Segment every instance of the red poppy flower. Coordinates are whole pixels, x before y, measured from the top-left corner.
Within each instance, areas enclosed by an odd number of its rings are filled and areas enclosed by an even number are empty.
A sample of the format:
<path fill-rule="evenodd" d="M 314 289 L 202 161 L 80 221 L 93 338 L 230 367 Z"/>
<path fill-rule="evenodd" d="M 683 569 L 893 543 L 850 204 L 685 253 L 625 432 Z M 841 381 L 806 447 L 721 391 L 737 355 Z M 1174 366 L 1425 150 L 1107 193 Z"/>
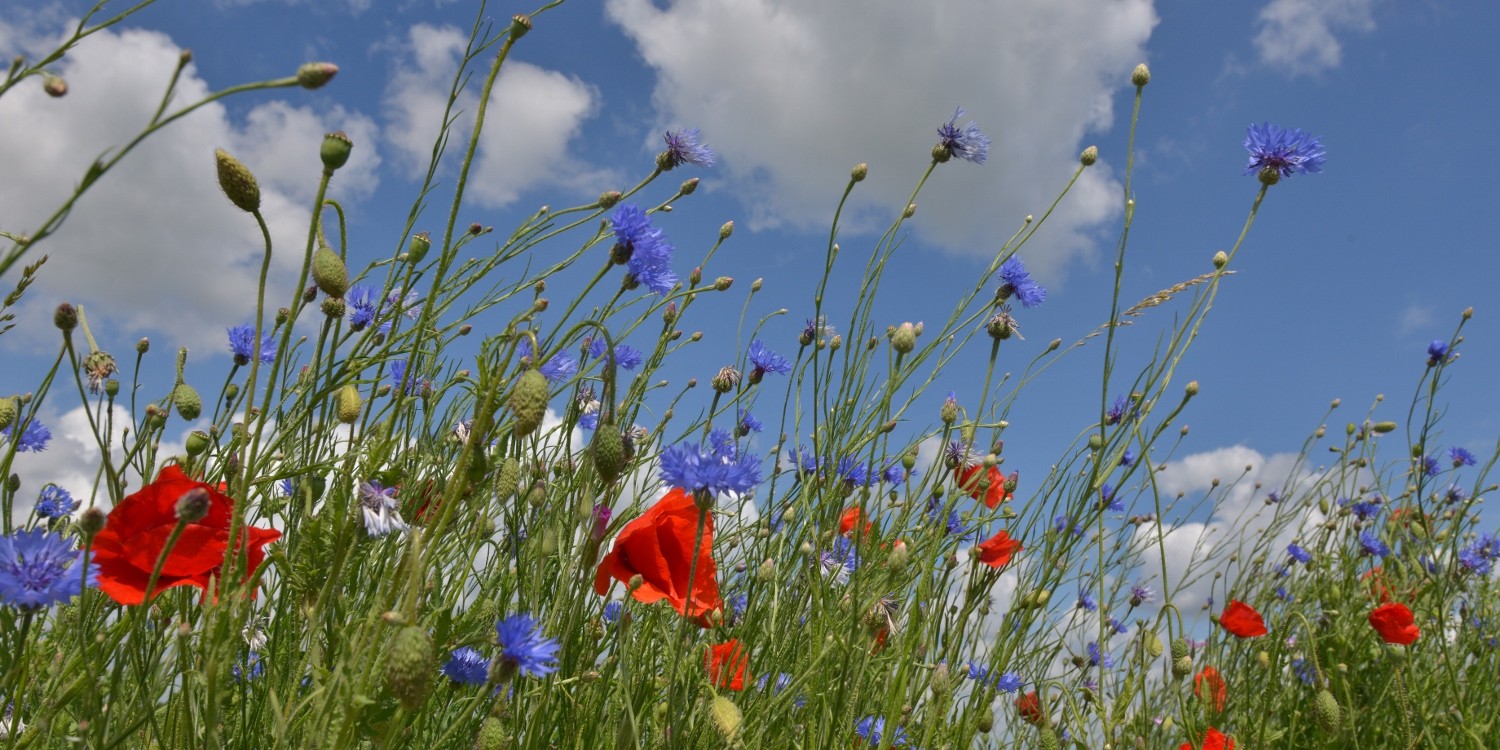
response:
<path fill-rule="evenodd" d="M 1387 603 L 1376 608 L 1369 616 L 1369 622 L 1385 642 L 1395 644 L 1410 645 L 1420 637 L 1420 630 L 1414 623 L 1413 614 L 1409 608 L 1399 603 Z"/>
<path fill-rule="evenodd" d="M 230 549 L 229 531 L 234 501 L 212 485 L 188 478 L 176 464 L 161 469 L 156 480 L 123 499 L 108 515 L 106 526 L 93 540 L 93 560 L 99 564 L 99 589 L 120 604 L 137 605 L 145 601 L 147 585 L 167 542 L 178 523 L 176 504 L 188 491 L 200 488 L 208 493 L 210 504 L 206 515 L 196 522 L 187 524 L 162 565 L 152 593 L 190 584 L 206 591 L 211 578 L 216 578 Z M 263 546 L 282 537 L 279 530 L 248 527 L 241 532 L 246 551 L 245 580 L 265 560 Z"/>
<path fill-rule="evenodd" d="M 840 521 L 840 533 L 846 536 L 850 536 L 858 524 L 862 516 L 861 510 L 857 507 L 850 507 L 843 512 Z M 862 535 L 868 537 L 872 527 L 873 523 L 867 520 L 864 524 Z"/>
<path fill-rule="evenodd" d="M 1227 632 L 1240 638 L 1258 637 L 1265 635 L 1269 632 L 1261 615 L 1254 609 L 1240 601 L 1231 599 L 1220 617 L 1220 624 Z"/>
<path fill-rule="evenodd" d="M 711 646 L 705 654 L 705 668 L 709 675 L 710 681 L 717 687 L 726 688 L 730 690 L 739 691 L 744 689 L 748 660 L 748 656 L 739 640 L 732 639 L 724 643 Z"/>
<path fill-rule="evenodd" d="M 1235 741 L 1211 726 L 1207 731 L 1202 744 L 1199 750 L 1235 750 Z M 1178 750 L 1195 750 L 1191 742 L 1184 742 Z"/>
<path fill-rule="evenodd" d="M 1194 693 L 1200 700 L 1210 701 L 1215 712 L 1223 712 L 1227 701 L 1227 684 L 1217 669 L 1212 666 L 1205 666 L 1194 678 Z"/>
<path fill-rule="evenodd" d="M 980 562 L 993 568 L 998 569 L 1008 564 L 1014 554 L 1023 551 L 1021 543 L 1009 537 L 1005 530 L 1001 530 L 994 536 L 978 545 Z"/>
<path fill-rule="evenodd" d="M 1400 592 L 1395 591 L 1388 577 L 1380 566 L 1375 566 L 1361 575 L 1360 581 L 1366 584 L 1366 588 L 1370 597 L 1382 604 L 1392 601 Z M 1409 603 L 1414 602 L 1418 593 L 1418 587 L 1411 587 L 1405 591 L 1403 599 Z"/>
<path fill-rule="evenodd" d="M 1020 717 L 1027 722 L 1037 726 L 1043 725 L 1046 720 L 1046 716 L 1042 708 L 1039 696 L 1035 691 L 1030 691 L 1015 700 L 1014 704 Z"/>
<path fill-rule="evenodd" d="M 628 585 L 632 577 L 639 575 L 643 583 L 631 593 L 636 600 L 649 604 L 665 599 L 683 616 L 697 618 L 700 625 L 706 625 L 706 614 L 722 607 L 716 576 L 716 566 L 712 555 L 713 517 L 698 509 L 691 494 L 675 487 L 641 516 L 626 524 L 619 532 L 611 550 L 599 564 L 594 584 L 595 592 L 603 596 L 609 590 L 612 578 Z M 688 582 L 700 517 L 704 525 L 689 604 Z"/>
<path fill-rule="evenodd" d="M 974 499 L 983 501 L 988 508 L 993 510 L 1003 502 L 1013 499 L 1013 492 L 1006 491 L 1007 477 L 996 467 L 986 467 L 982 465 L 956 468 L 955 477 L 959 488 Z M 1019 472 L 1012 472 L 1010 479 L 1019 482 Z"/>

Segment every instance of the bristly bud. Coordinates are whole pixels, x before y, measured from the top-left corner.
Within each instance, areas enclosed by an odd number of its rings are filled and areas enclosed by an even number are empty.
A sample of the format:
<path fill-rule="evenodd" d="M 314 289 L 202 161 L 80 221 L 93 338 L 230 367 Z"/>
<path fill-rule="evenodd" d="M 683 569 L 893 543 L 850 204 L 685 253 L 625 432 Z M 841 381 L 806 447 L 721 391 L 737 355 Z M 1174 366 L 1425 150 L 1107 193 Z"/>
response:
<path fill-rule="evenodd" d="M 986 331 L 991 337 L 997 340 L 1006 340 L 1017 333 L 1017 323 L 1004 306 L 986 322 Z"/>
<path fill-rule="evenodd" d="M 181 496 L 176 503 L 175 508 L 176 515 L 180 522 L 187 524 L 195 523 L 207 516 L 211 506 L 211 497 L 208 491 L 202 487 L 194 487 Z"/>
<path fill-rule="evenodd" d="M 312 276 L 319 289 L 329 296 L 342 298 L 350 286 L 346 264 L 338 253 L 326 245 L 320 245 L 313 257 L 311 267 Z"/>
<path fill-rule="evenodd" d="M 899 354 L 906 354 L 914 350 L 918 334 L 915 326 L 909 322 L 904 322 L 890 333 L 890 340 L 892 348 Z"/>
<path fill-rule="evenodd" d="M 1221 250 L 1215 253 L 1212 259 L 1212 262 L 1215 269 L 1223 269 L 1227 264 L 1229 259 L 1227 253 Z"/>
<path fill-rule="evenodd" d="M 85 357 L 81 367 L 88 378 L 88 390 L 94 394 L 98 394 L 103 381 L 118 370 L 115 359 L 105 351 L 95 350 Z"/>
<path fill-rule="evenodd" d="M 1193 661 L 1191 656 L 1183 655 L 1185 656 L 1174 658 L 1172 669 L 1173 677 L 1184 678 L 1193 672 Z"/>
<path fill-rule="evenodd" d="M 191 432 L 186 440 L 185 448 L 188 455 L 195 457 L 205 452 L 211 443 L 211 438 L 207 433 L 201 430 L 196 430 Z"/>
<path fill-rule="evenodd" d="M 724 366 L 711 380 L 711 385 L 716 392 L 721 393 L 726 393 L 731 391 L 738 387 L 742 379 L 741 373 L 732 366 Z"/>
<path fill-rule="evenodd" d="M 598 207 L 605 210 L 612 208 L 619 203 L 623 196 L 620 191 L 606 191 L 599 196 L 598 201 Z"/>
<path fill-rule="evenodd" d="M 734 223 L 732 220 L 724 223 L 720 228 L 719 235 L 720 240 L 727 240 L 732 234 L 734 230 Z"/>
<path fill-rule="evenodd" d="M 344 131 L 335 131 L 324 135 L 320 148 L 320 157 L 326 169 L 331 172 L 340 168 L 347 163 L 353 146 L 352 141 Z"/>
<path fill-rule="evenodd" d="M 337 393 L 335 399 L 335 410 L 338 421 L 344 424 L 353 424 L 359 417 L 362 407 L 362 399 L 356 386 L 349 384 L 342 387 Z"/>
<path fill-rule="evenodd" d="M 690 195 L 696 190 L 700 181 L 696 176 L 683 181 L 679 189 L 680 193 L 685 196 Z"/>
<path fill-rule="evenodd" d="M 482 722 L 474 744 L 474 750 L 503 750 L 507 737 L 504 730 L 504 726 L 498 717 L 488 716 Z M 622 722 L 623 725 L 629 722 Z"/>
<path fill-rule="evenodd" d="M 297 83 L 305 89 L 316 89 L 328 83 L 339 71 L 338 66 L 332 63 L 324 62 L 312 62 L 303 64 L 299 67 L 296 75 Z"/>
<path fill-rule="evenodd" d="M 537 369 L 528 369 L 518 380 L 511 394 L 510 405 L 515 416 L 514 431 L 518 437 L 524 437 L 539 427 L 545 415 L 549 392 L 549 387 L 545 377 Z"/>
<path fill-rule="evenodd" d="M 1330 733 L 1336 732 L 1341 722 L 1341 708 L 1336 698 L 1326 688 L 1318 692 L 1314 703 L 1313 712 L 1318 723 L 1323 730 Z"/>
<path fill-rule="evenodd" d="M 1281 177 L 1280 171 L 1273 166 L 1266 166 L 1259 171 L 1258 178 L 1263 185 L 1272 186 L 1276 184 L 1280 181 Z"/>
<path fill-rule="evenodd" d="M 388 654 L 385 672 L 385 679 L 388 690 L 406 710 L 413 711 L 421 707 L 430 692 L 433 675 L 438 671 L 431 638 L 424 629 L 416 625 L 408 625 L 400 630 L 395 637 Z"/>
<path fill-rule="evenodd" d="M 512 41 L 517 40 L 534 28 L 532 20 L 528 15 L 522 14 L 517 14 L 512 17 L 512 23 L 509 30 L 509 37 Z"/>
<path fill-rule="evenodd" d="M 258 183 L 252 172 L 242 163 L 223 149 L 215 149 L 215 156 L 218 180 L 221 189 L 234 205 L 244 211 L 251 213 L 258 213 L 261 197 Z"/>
<path fill-rule="evenodd" d="M 1178 660 L 1190 656 L 1190 646 L 1185 637 L 1178 637 L 1171 642 L 1171 655 L 1174 660 Z"/>
<path fill-rule="evenodd" d="M 344 300 L 338 297 L 325 297 L 320 306 L 322 312 L 328 318 L 336 320 L 342 318 L 345 314 L 347 310 L 347 306 Z"/>
<path fill-rule="evenodd" d="M 0 400 L 0 429 L 4 429 L 10 427 L 14 422 L 19 412 L 19 403 L 17 397 L 7 397 Z"/>
<path fill-rule="evenodd" d="M 717 291 L 726 291 L 731 288 L 733 282 L 733 278 L 728 276 L 721 276 L 716 278 L 713 287 Z"/>
<path fill-rule="evenodd" d="M 91 538 L 103 530 L 107 522 L 107 515 L 97 507 L 91 507 L 84 511 L 78 519 L 78 525 L 86 539 Z"/>
<path fill-rule="evenodd" d="M 54 98 L 60 98 L 64 96 L 68 93 L 68 85 L 63 78 L 51 74 L 43 73 L 43 88 L 45 93 Z"/>
<path fill-rule="evenodd" d="M 1143 87 L 1149 83 L 1151 77 L 1149 69 L 1144 62 L 1136 66 L 1131 75 L 1131 83 L 1137 87 Z"/>
<path fill-rule="evenodd" d="M 939 412 L 940 420 L 946 425 L 950 425 L 960 417 L 960 407 L 956 400 L 955 395 L 950 393 L 941 406 Z"/>
<path fill-rule="evenodd" d="M 174 388 L 172 396 L 177 412 L 184 420 L 191 421 L 195 420 L 201 415 L 202 407 L 202 399 L 195 389 L 185 383 L 181 383 Z"/>
<path fill-rule="evenodd" d="M 710 708 L 710 713 L 714 724 L 726 741 L 733 745 L 743 721 L 743 715 L 739 708 L 731 701 L 722 695 L 717 695 L 713 698 Z"/>
<path fill-rule="evenodd" d="M 592 448 L 593 465 L 601 480 L 606 484 L 614 482 L 619 476 L 625 466 L 624 443 L 622 435 L 616 427 L 605 420 L 601 419 L 595 432 Z"/>
<path fill-rule="evenodd" d="M 1091 145 L 1083 150 L 1079 158 L 1081 164 L 1086 167 L 1091 166 L 1096 163 L 1098 156 L 1098 151 L 1097 146 Z"/>
<path fill-rule="evenodd" d="M 861 182 L 867 177 L 868 171 L 868 163 L 860 163 L 851 169 L 851 180 L 856 183 Z"/>
<path fill-rule="evenodd" d="M 66 332 L 72 331 L 77 326 L 78 320 L 77 309 L 69 303 L 65 302 L 58 305 L 54 313 L 54 324 L 60 330 Z"/>

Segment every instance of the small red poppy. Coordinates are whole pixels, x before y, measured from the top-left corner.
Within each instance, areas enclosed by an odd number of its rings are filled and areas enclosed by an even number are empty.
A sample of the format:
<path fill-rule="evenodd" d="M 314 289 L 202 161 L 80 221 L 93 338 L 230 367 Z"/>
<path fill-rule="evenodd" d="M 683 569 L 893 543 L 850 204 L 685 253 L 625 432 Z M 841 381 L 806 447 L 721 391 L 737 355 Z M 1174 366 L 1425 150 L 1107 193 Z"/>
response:
<path fill-rule="evenodd" d="M 1209 727 L 1204 737 L 1203 743 L 1198 750 L 1235 750 L 1235 741 L 1222 733 L 1215 728 Z M 1184 742 L 1178 750 L 1195 750 L 1191 742 Z"/>
<path fill-rule="evenodd" d="M 1008 564 L 1015 553 L 1021 552 L 1023 548 L 1020 542 L 1011 538 L 1005 530 L 1001 530 L 995 535 L 977 546 L 980 562 L 993 568 L 998 569 Z"/>
<path fill-rule="evenodd" d="M 722 607 L 713 555 L 713 519 L 711 513 L 703 517 L 691 494 L 675 487 L 641 516 L 626 524 L 619 532 L 610 551 L 598 565 L 594 587 L 597 594 L 605 595 L 614 579 L 626 584 L 635 576 L 640 575 L 643 583 L 631 593 L 636 600 L 647 604 L 667 599 L 679 614 L 696 619 L 700 625 L 706 625 L 706 614 Z M 704 525 L 701 545 L 698 549 L 696 570 L 692 572 L 694 548 L 701 516 Z M 688 587 L 690 571 L 694 575 L 690 605 Z"/>
<path fill-rule="evenodd" d="M 1240 638 L 1246 638 L 1263 636 L 1269 632 L 1260 613 L 1245 603 L 1231 599 L 1220 617 L 1220 624 L 1227 632 Z"/>
<path fill-rule="evenodd" d="M 739 640 L 733 638 L 727 642 L 711 646 L 705 654 L 705 668 L 709 675 L 710 681 L 717 687 L 726 688 L 730 690 L 739 691 L 744 689 L 748 660 L 748 656 Z"/>
<path fill-rule="evenodd" d="M 967 467 L 961 467 L 955 470 L 955 478 L 960 489 L 974 499 L 983 501 L 986 507 L 993 510 L 1003 502 L 1013 499 L 1013 492 L 1007 492 L 1007 478 L 997 467 L 991 466 L 976 465 Z M 1019 472 L 1012 472 L 1009 480 L 1013 480 L 1012 487 L 1019 479 Z"/>
<path fill-rule="evenodd" d="M 1399 603 L 1387 603 L 1376 608 L 1369 616 L 1369 622 L 1385 642 L 1395 644 L 1410 645 L 1420 638 L 1420 630 L 1414 623 L 1414 616 L 1409 608 Z"/>
<path fill-rule="evenodd" d="M 188 478 L 176 464 L 164 467 L 153 482 L 121 500 L 109 513 L 105 528 L 93 539 L 93 560 L 99 564 L 99 589 L 123 606 L 143 604 L 151 575 L 178 523 L 176 503 L 191 490 L 202 489 L 209 494 L 209 507 L 205 516 L 196 522 L 187 524 L 163 562 L 153 589 L 153 596 L 169 588 L 188 585 L 207 591 L 211 579 L 218 577 L 231 546 L 229 537 L 234 501 L 214 486 Z M 263 546 L 282 537 L 279 530 L 247 527 L 240 533 L 246 556 L 245 581 L 264 562 Z"/>
<path fill-rule="evenodd" d="M 1218 670 L 1210 665 L 1203 668 L 1194 678 L 1194 693 L 1201 701 L 1210 701 L 1215 712 L 1223 712 L 1227 701 L 1227 684 Z"/>
<path fill-rule="evenodd" d="M 1014 704 L 1020 717 L 1027 722 L 1037 726 L 1043 725 L 1046 720 L 1046 716 L 1042 708 L 1039 696 L 1035 691 L 1030 691 L 1016 699 Z"/>
<path fill-rule="evenodd" d="M 846 536 L 850 536 L 858 524 L 862 516 L 862 511 L 857 507 L 850 507 L 843 512 L 840 519 L 840 533 Z M 862 534 L 865 538 L 869 536 L 873 523 L 867 520 L 864 524 Z"/>

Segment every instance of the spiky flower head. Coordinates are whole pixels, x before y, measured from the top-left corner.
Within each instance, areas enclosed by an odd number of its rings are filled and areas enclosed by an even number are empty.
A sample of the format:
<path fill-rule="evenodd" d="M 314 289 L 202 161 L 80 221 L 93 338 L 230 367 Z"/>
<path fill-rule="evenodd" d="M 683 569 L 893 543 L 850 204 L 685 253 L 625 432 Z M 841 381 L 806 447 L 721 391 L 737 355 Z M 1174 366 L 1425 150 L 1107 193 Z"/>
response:
<path fill-rule="evenodd" d="M 1249 126 L 1244 145 L 1250 155 L 1245 171 L 1245 175 L 1261 173 L 1263 182 L 1270 178 L 1272 185 L 1277 180 L 1299 174 L 1320 173 L 1326 158 L 1326 151 L 1318 138 L 1298 128 L 1283 128 L 1267 123 Z"/>
<path fill-rule="evenodd" d="M 997 291 L 997 298 L 1003 303 L 1012 297 L 1016 298 L 1024 308 L 1032 308 L 1042 304 L 1046 298 L 1046 289 L 1037 283 L 1026 270 L 1024 263 L 1019 257 L 1012 256 L 1001 265 L 998 272 L 1002 284 Z"/>
<path fill-rule="evenodd" d="M 492 666 L 492 678 L 499 682 L 506 682 L 518 674 L 541 678 L 557 670 L 557 653 L 561 646 L 556 640 L 546 637 L 541 631 L 540 623 L 528 614 L 518 614 L 500 620 L 497 624 L 497 640 L 501 653 Z"/>
<path fill-rule="evenodd" d="M 657 156 L 657 165 L 663 171 L 668 171 L 682 164 L 689 164 L 701 167 L 712 167 L 715 163 L 715 154 L 709 146 L 699 143 L 699 128 L 689 128 L 679 131 L 666 131 L 663 136 L 667 149 Z"/>
<path fill-rule="evenodd" d="M 451 681 L 456 684 L 482 684 L 487 681 L 491 662 L 474 649 L 469 647 L 460 647 L 452 652 L 448 661 L 442 668 L 442 673 Z"/>
<path fill-rule="evenodd" d="M 397 497 L 397 489 L 393 487 L 388 488 L 375 481 L 366 481 L 359 484 L 359 501 L 367 534 L 372 537 L 382 537 L 396 531 L 405 532 L 409 527 L 398 512 L 399 504 Z"/>
<path fill-rule="evenodd" d="M 57 485 L 50 483 L 42 488 L 34 507 L 38 516 L 50 519 L 59 519 L 69 516 L 77 509 L 79 504 L 68 491 Z"/>
<path fill-rule="evenodd" d="M 673 248 L 666 240 L 663 232 L 652 225 L 646 212 L 634 204 L 620 204 L 610 217 L 616 241 L 612 254 L 616 262 L 627 265 L 627 289 L 642 284 L 652 291 L 664 296 L 678 283 L 678 277 L 670 268 Z"/>
<path fill-rule="evenodd" d="M 958 107 L 949 122 L 937 128 L 940 139 L 939 147 L 934 150 L 935 157 L 939 152 L 947 154 L 939 161 L 946 161 L 948 157 L 955 156 L 982 165 L 987 157 L 991 140 L 981 132 L 975 123 L 969 122 L 961 130 L 957 125 L 957 120 L 964 115 L 963 107 Z"/>
<path fill-rule="evenodd" d="M 756 455 L 740 454 L 728 432 L 714 430 L 706 447 L 685 441 L 662 451 L 660 459 L 662 480 L 668 485 L 694 493 L 712 496 L 734 493 L 741 494 L 748 492 L 760 483 L 760 459 Z"/>
<path fill-rule="evenodd" d="M 77 566 L 81 554 L 72 540 L 60 534 L 39 529 L 20 530 L 8 536 L 0 536 L 0 604 L 27 610 L 38 610 L 69 601 L 80 593 L 80 586 L 97 586 L 98 566 L 92 562 L 82 576 Z"/>
<path fill-rule="evenodd" d="M 237 366 L 246 366 L 257 356 L 262 364 L 272 363 L 278 352 L 278 348 L 273 336 L 269 334 L 262 334 L 259 347 L 255 343 L 255 327 L 250 323 L 227 329 L 229 349 Z"/>

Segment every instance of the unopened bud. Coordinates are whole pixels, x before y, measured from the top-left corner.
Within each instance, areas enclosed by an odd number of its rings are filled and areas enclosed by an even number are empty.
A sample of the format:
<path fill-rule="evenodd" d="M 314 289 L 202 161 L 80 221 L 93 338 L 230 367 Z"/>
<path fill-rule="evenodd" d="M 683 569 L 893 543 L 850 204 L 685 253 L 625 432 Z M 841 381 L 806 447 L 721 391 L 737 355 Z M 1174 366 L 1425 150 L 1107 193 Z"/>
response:
<path fill-rule="evenodd" d="M 854 182 L 862 182 L 867 176 L 869 167 L 867 163 L 860 163 L 851 169 L 851 180 Z"/>
<path fill-rule="evenodd" d="M 90 507 L 81 514 L 77 524 L 87 539 L 97 534 L 105 528 L 107 521 L 107 515 L 97 507 Z"/>
<path fill-rule="evenodd" d="M 54 324 L 60 330 L 68 332 L 74 329 L 77 325 L 78 321 L 77 309 L 69 303 L 65 302 L 58 305 L 54 313 Z"/>
<path fill-rule="evenodd" d="M 1229 259 L 1227 253 L 1221 250 L 1215 253 L 1212 259 L 1212 262 L 1215 269 L 1223 269 L 1227 264 Z"/>
<path fill-rule="evenodd" d="M 1136 66 L 1131 75 L 1131 83 L 1137 87 L 1143 87 L 1149 83 L 1151 77 L 1149 69 L 1144 62 Z"/>
<path fill-rule="evenodd" d="M 734 230 L 734 221 L 727 221 L 720 227 L 719 236 L 720 240 L 727 240 L 732 234 Z"/>
<path fill-rule="evenodd" d="M 194 487 L 181 496 L 177 502 L 175 508 L 177 517 L 181 522 L 191 524 L 203 519 L 208 513 L 211 506 L 211 498 L 209 492 L 202 487 Z"/>
<path fill-rule="evenodd" d="M 699 178 L 694 177 L 686 180 L 680 185 L 679 192 L 684 196 L 689 195 L 696 191 L 699 183 Z"/>
<path fill-rule="evenodd" d="M 715 280 L 713 288 L 718 291 L 726 291 L 731 288 L 733 282 L 733 278 L 728 276 L 720 276 Z"/>
<path fill-rule="evenodd" d="M 1083 150 L 1079 158 L 1081 164 L 1086 167 L 1091 166 L 1096 163 L 1098 156 L 1098 151 L 1097 147 L 1091 145 Z"/>
<path fill-rule="evenodd" d="M 223 149 L 215 149 L 215 157 L 218 180 L 221 189 L 234 205 L 244 211 L 254 214 L 259 209 L 261 197 L 259 186 L 252 172 L 242 163 Z"/>
<path fill-rule="evenodd" d="M 338 73 L 339 69 L 336 64 L 325 62 L 310 62 L 299 67 L 296 76 L 299 85 L 307 89 L 316 89 L 324 85 Z"/>
<path fill-rule="evenodd" d="M 68 85 L 63 78 L 50 74 L 43 73 L 43 88 L 45 93 L 54 98 L 59 98 L 65 96 L 68 92 Z"/>

